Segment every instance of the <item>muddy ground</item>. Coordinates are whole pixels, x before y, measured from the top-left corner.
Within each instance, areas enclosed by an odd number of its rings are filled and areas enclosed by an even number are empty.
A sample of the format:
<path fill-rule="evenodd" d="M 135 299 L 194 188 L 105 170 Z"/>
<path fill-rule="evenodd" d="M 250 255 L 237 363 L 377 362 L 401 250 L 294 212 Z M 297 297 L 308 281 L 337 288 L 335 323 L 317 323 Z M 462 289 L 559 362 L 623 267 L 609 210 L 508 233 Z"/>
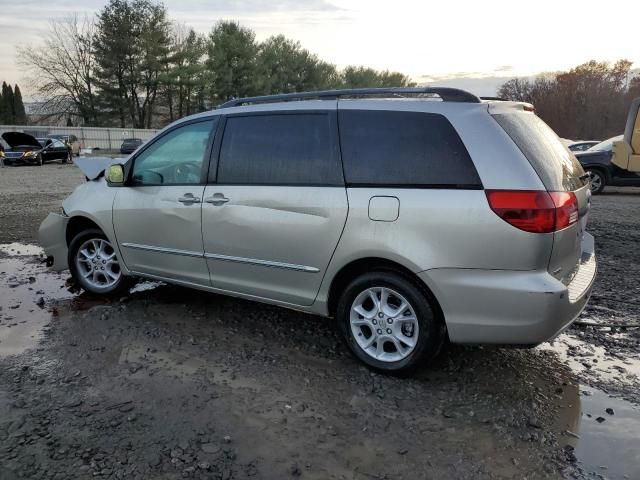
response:
<path fill-rule="evenodd" d="M 640 360 L 640 192 L 622 189 L 594 198 L 589 229 L 596 235 L 600 270 L 592 301 L 576 325 L 554 343 L 527 350 L 450 346 L 433 364 L 425 366 L 410 378 L 395 378 L 372 373 L 354 360 L 339 341 L 332 321 L 268 306 L 154 283 L 140 283 L 130 294 L 110 303 L 65 289 L 66 274 L 47 273 L 35 244 L 37 225 L 83 178 L 74 166 L 48 165 L 0 170 L 0 478 L 69 479 L 79 478 L 156 479 L 191 478 L 236 479 L 351 479 L 355 480 L 469 478 L 640 478 Z"/>

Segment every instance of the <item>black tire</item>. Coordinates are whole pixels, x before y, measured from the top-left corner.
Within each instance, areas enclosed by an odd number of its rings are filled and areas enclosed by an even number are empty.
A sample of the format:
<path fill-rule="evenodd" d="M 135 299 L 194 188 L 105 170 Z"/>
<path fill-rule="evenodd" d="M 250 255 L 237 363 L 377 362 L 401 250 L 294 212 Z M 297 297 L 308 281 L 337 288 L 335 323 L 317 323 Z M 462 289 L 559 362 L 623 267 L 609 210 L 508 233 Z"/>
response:
<path fill-rule="evenodd" d="M 64 159 L 62 159 L 61 163 L 66 164 L 71 163 L 72 159 L 72 154 L 70 151 Z"/>
<path fill-rule="evenodd" d="M 591 185 L 591 192 L 594 196 L 603 192 L 607 183 L 607 178 L 605 173 L 603 170 L 596 168 L 589 170 L 590 179 Z"/>
<path fill-rule="evenodd" d="M 77 234 L 70 243 L 68 251 L 68 263 L 71 274 L 77 286 L 90 293 L 103 296 L 113 296 L 126 293 L 132 284 L 132 279 L 122 274 L 115 284 L 106 288 L 95 288 L 85 280 L 79 272 L 76 263 L 76 256 L 79 249 L 87 240 L 98 239 L 109 241 L 102 231 L 94 229 L 85 230 Z"/>
<path fill-rule="evenodd" d="M 440 351 L 446 337 L 446 330 L 435 300 L 425 287 L 420 285 L 412 279 L 396 272 L 383 270 L 364 274 L 356 278 L 348 285 L 339 301 L 336 312 L 337 322 L 342 336 L 352 353 L 360 360 L 368 366 L 376 370 L 387 373 L 409 373 L 418 366 L 434 358 Z M 413 309 L 418 322 L 418 334 L 415 346 L 409 354 L 400 360 L 391 362 L 378 360 L 366 353 L 358 343 L 351 328 L 351 307 L 358 296 L 371 287 L 376 288 L 381 287 L 391 289 L 404 297 L 409 303 Z"/>
<path fill-rule="evenodd" d="M 42 166 L 43 164 L 43 158 L 41 154 L 38 154 L 37 158 L 36 159 L 36 163 L 38 166 Z"/>

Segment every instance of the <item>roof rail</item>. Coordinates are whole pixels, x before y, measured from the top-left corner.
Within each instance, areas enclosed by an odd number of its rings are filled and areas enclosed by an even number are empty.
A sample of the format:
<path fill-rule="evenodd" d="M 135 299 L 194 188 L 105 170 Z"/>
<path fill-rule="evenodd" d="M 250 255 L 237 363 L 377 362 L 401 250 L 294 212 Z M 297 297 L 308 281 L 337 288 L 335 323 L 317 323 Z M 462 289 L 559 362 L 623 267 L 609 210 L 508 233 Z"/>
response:
<path fill-rule="evenodd" d="M 372 96 L 391 97 L 409 95 L 438 95 L 443 101 L 452 102 L 481 103 L 481 100 L 475 95 L 460 89 L 445 87 L 392 87 L 388 88 L 366 88 L 340 89 L 271 95 L 250 97 L 233 99 L 222 104 L 217 108 L 226 108 L 248 104 L 265 103 L 273 103 L 299 100 L 316 99 L 337 99 L 341 97 L 361 97 Z"/>

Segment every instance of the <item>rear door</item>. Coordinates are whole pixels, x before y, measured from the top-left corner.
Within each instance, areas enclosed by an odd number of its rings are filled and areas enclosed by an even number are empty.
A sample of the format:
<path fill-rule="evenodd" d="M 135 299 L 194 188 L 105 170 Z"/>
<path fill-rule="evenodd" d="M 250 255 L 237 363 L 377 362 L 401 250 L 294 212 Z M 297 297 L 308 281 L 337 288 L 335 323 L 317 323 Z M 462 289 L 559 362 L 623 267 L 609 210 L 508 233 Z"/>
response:
<path fill-rule="evenodd" d="M 322 102 L 323 108 L 316 110 L 300 110 L 232 115 L 227 117 L 223 135 L 219 142 L 219 160 L 217 173 L 212 169 L 210 183 L 205 189 L 202 214 L 204 250 L 213 286 L 222 290 L 299 305 L 312 305 L 324 274 L 343 230 L 348 209 L 337 139 L 335 102 Z"/>
<path fill-rule="evenodd" d="M 582 242 L 591 201 L 591 194 L 588 177 L 573 153 L 564 146 L 551 128 L 532 112 L 513 109 L 509 111 L 505 109 L 497 113 L 493 113 L 493 117 L 511 138 L 527 158 L 549 192 L 566 192 L 575 195 L 577 201 L 579 221 L 562 230 L 555 232 L 553 247 L 548 269 L 551 274 L 566 284 L 570 282 L 577 269 L 582 253 Z"/>

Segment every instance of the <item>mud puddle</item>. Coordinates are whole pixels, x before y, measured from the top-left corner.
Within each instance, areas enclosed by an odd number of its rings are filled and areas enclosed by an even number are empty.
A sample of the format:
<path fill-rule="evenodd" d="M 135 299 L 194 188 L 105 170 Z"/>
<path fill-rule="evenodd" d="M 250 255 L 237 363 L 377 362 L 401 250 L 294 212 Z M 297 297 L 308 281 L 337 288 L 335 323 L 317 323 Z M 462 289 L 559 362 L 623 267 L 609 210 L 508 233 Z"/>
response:
<path fill-rule="evenodd" d="M 621 399 L 611 397 L 599 390 L 584 386 L 570 385 L 565 387 L 560 406 L 557 428 L 562 431 L 562 441 L 568 446 L 564 448 L 570 457 L 573 454 L 587 478 L 605 478 L 613 480 L 634 479 L 640 478 L 640 407 Z"/>
<path fill-rule="evenodd" d="M 44 256 L 40 246 L 17 243 L 10 244 L 0 244 L 0 358 L 11 355 L 17 355 L 36 346 L 43 337 L 47 326 L 64 311 L 73 311 L 86 310 L 92 307 L 109 303 L 107 299 L 96 297 L 70 289 L 68 284 L 69 272 L 58 273 L 49 271 L 42 262 Z M 162 285 L 160 282 L 140 282 L 132 288 L 131 293 L 137 293 L 141 295 Z"/>
<path fill-rule="evenodd" d="M 64 288 L 65 276 L 53 273 L 47 272 L 34 256 L 25 262 L 25 257 L 0 258 L 0 357 L 19 354 L 28 349 L 35 347 L 43 335 L 45 328 L 58 313 L 57 301 L 75 296 Z"/>
<path fill-rule="evenodd" d="M 13 243 L 5 244 L 0 244 L 0 252 L 1 252 L 9 256 L 42 256 L 43 252 L 42 248 L 36 245 L 18 243 L 17 241 Z"/>
<path fill-rule="evenodd" d="M 589 336 L 581 337 L 585 332 L 574 331 L 560 335 L 553 343 L 541 345 L 540 349 L 553 351 L 575 374 L 583 384 L 573 384 L 563 387 L 560 406 L 560 413 L 557 419 L 557 428 L 562 431 L 562 437 L 569 457 L 574 456 L 587 478 L 626 479 L 640 478 L 640 405 L 609 395 L 607 391 L 618 392 L 630 389 L 635 390 L 640 382 L 640 356 L 635 353 L 589 343 Z M 594 324 L 591 328 L 598 328 L 600 333 L 605 334 L 612 339 L 627 339 L 628 332 L 611 332 Z M 587 386 L 585 382 L 601 387 Z"/>
<path fill-rule="evenodd" d="M 594 345 L 571 334 L 561 334 L 552 344 L 545 344 L 540 348 L 554 351 L 575 373 L 583 373 L 604 381 L 613 381 L 625 383 L 636 382 L 640 379 L 640 356 L 635 356 L 609 352 L 602 346 Z M 625 337 L 624 333 L 610 334 L 611 338 Z"/>

